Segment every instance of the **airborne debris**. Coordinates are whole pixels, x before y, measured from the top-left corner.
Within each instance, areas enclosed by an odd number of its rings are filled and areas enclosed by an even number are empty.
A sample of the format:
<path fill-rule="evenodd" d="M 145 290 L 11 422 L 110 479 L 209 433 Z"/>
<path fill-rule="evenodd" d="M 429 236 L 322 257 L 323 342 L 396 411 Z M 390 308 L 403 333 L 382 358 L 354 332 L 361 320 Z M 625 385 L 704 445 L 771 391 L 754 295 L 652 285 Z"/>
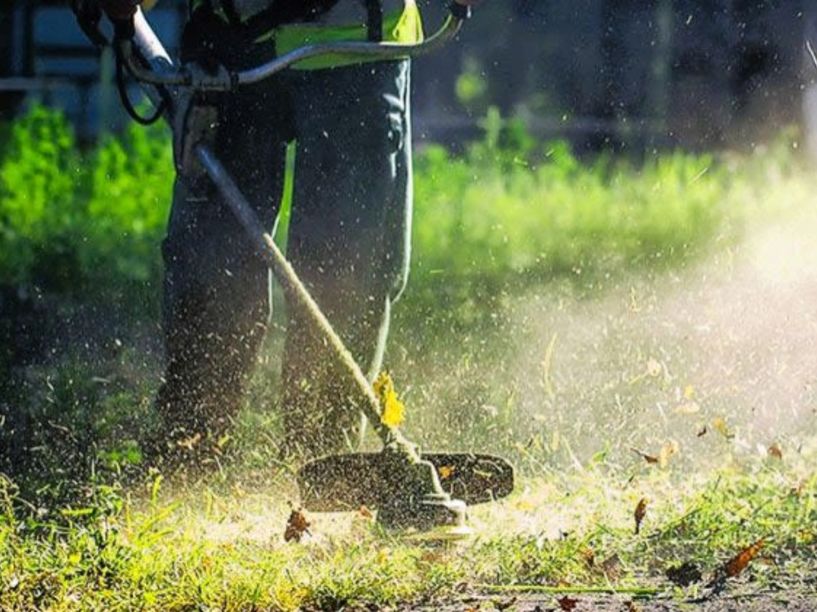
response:
<path fill-rule="evenodd" d="M 645 368 L 642 373 L 639 374 L 629 380 L 628 384 L 633 385 L 640 382 L 645 379 L 652 378 L 659 378 L 665 370 L 663 364 L 654 358 L 650 358 L 647 362 Z"/>
<path fill-rule="evenodd" d="M 680 446 L 676 440 L 667 440 L 662 446 L 657 455 L 650 454 L 631 446 L 632 451 L 640 456 L 647 464 L 656 464 L 663 469 L 666 469 L 672 456 L 676 455 L 680 450 Z"/>
<path fill-rule="evenodd" d="M 654 378 L 660 376 L 663 370 L 663 366 L 660 362 L 652 358 L 647 361 L 646 371 L 647 375 Z"/>
<path fill-rule="evenodd" d="M 729 428 L 725 419 L 721 417 L 717 417 L 712 420 L 711 425 L 713 429 L 719 433 L 728 440 L 734 439 L 735 435 Z"/>
<path fill-rule="evenodd" d="M 358 512 L 361 517 L 368 520 L 373 520 L 374 516 L 371 510 L 365 505 L 361 505 Z"/>
<path fill-rule="evenodd" d="M 295 541 L 296 542 L 300 542 L 304 534 L 311 535 L 309 528 L 311 524 L 303 513 L 301 509 L 293 509 L 288 520 L 284 535 L 284 540 L 287 542 Z"/>
<path fill-rule="evenodd" d="M 177 441 L 177 445 L 190 451 L 194 450 L 194 447 L 198 445 L 202 438 L 202 434 L 198 431 L 196 434 L 188 438 Z"/>
<path fill-rule="evenodd" d="M 558 335 L 557 333 L 554 333 L 547 347 L 544 358 L 542 362 L 543 378 L 543 385 L 548 396 L 552 398 L 555 396 L 555 390 L 552 379 L 551 373 L 552 369 L 553 355 Z"/>
<path fill-rule="evenodd" d="M 782 450 L 778 443 L 774 443 L 770 446 L 769 446 L 767 451 L 769 456 L 782 461 L 783 459 L 783 455 Z"/>
<path fill-rule="evenodd" d="M 659 466 L 663 469 L 667 469 L 670 458 L 677 454 L 681 448 L 676 440 L 669 440 L 662 445 L 659 453 L 658 460 Z"/>
<path fill-rule="evenodd" d="M 455 467 L 451 466 L 440 466 L 437 471 L 441 480 L 447 480 L 452 476 L 455 471 Z"/>
<path fill-rule="evenodd" d="M 697 401 L 691 400 L 681 404 L 675 408 L 675 413 L 682 415 L 691 415 L 700 412 L 701 408 L 700 404 Z"/>
<path fill-rule="evenodd" d="M 735 577 L 742 573 L 750 563 L 757 555 L 764 546 L 764 539 L 762 538 L 751 545 L 743 549 L 723 566 L 723 573 L 728 577 Z"/>
<path fill-rule="evenodd" d="M 647 498 L 641 498 L 638 503 L 634 512 L 635 526 L 634 532 L 637 536 L 640 532 L 641 524 L 646 515 L 648 502 Z"/>
<path fill-rule="evenodd" d="M 632 446 L 631 450 L 645 460 L 649 464 L 655 464 L 659 463 L 659 459 L 657 456 L 651 455 Z"/>

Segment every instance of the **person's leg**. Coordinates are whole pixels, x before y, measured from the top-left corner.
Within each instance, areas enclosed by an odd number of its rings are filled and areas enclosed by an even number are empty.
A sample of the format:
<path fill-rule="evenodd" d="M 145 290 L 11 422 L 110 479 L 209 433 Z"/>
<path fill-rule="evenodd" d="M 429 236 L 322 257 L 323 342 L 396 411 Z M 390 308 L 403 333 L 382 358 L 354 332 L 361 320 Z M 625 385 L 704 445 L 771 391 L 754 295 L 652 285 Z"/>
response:
<path fill-rule="evenodd" d="M 299 73 L 294 91 L 298 139 L 293 206 L 288 245 L 289 259 L 363 369 L 374 377 L 382 365 L 391 305 L 405 286 L 408 268 L 411 203 L 411 152 L 409 110 L 409 61 L 398 61 Z M 282 411 L 289 449 L 311 456 L 336 451 L 356 443 L 360 416 L 354 405 L 356 395 L 345 373 L 298 311 L 290 309 L 283 369 Z"/>
<path fill-rule="evenodd" d="M 196 186 L 177 180 L 168 231 L 163 247 L 165 263 L 164 311 L 166 374 L 155 404 L 164 424 L 162 454 L 194 458 L 211 450 L 239 408 L 245 385 L 265 332 L 269 315 L 268 268 L 256 253 L 240 226 L 205 177 Z M 264 86 L 236 93 L 222 103 L 213 148 L 267 226 L 272 226 L 279 203 L 287 138 L 290 133 L 282 113 L 275 114 L 282 92 L 274 86 Z"/>

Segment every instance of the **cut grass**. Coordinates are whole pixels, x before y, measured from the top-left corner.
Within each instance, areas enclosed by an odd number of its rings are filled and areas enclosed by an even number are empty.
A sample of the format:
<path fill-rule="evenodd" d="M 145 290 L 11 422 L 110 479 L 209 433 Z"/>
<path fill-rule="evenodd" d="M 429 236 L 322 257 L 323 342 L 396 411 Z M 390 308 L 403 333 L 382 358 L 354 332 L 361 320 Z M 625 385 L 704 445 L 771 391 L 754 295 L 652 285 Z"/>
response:
<path fill-rule="evenodd" d="M 692 598 L 706 591 L 705 583 L 736 553 L 761 537 L 766 542 L 761 555 L 733 582 L 751 581 L 754 590 L 773 585 L 811 585 L 817 573 L 817 478 L 800 467 L 784 467 L 760 459 L 752 464 L 685 479 L 657 469 L 629 482 L 604 474 L 601 469 L 522 482 L 521 492 L 504 503 L 475 509 L 476 538 L 462 545 L 444 547 L 418 546 L 380 532 L 364 516 L 312 516 L 312 537 L 301 543 L 282 543 L 287 507 L 278 499 L 247 493 L 234 481 L 198 485 L 196 499 L 182 493 L 173 500 L 127 500 L 122 507 L 88 508 L 99 516 L 90 519 L 75 512 L 53 523 L 15 516 L 6 486 L 4 514 L 0 520 L 0 599 L 5 609 L 134 609 L 332 609 L 452 600 L 465 590 L 500 593 L 530 591 L 551 594 L 613 592 L 642 598 L 656 594 Z M 703 581 L 681 590 L 665 578 L 666 569 L 682 562 L 693 562 L 704 573 Z M 634 535 L 632 512 L 641 495 L 650 495 L 649 511 L 641 535 Z"/>

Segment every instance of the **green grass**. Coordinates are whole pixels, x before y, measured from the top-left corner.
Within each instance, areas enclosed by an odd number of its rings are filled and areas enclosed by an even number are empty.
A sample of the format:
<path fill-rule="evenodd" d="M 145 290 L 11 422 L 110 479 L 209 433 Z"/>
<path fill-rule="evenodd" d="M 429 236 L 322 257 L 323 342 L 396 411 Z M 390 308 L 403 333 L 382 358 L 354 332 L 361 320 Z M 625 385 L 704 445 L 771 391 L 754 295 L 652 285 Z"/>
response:
<path fill-rule="evenodd" d="M 439 547 L 413 544 L 381 533 L 362 515 L 345 519 L 313 517 L 312 537 L 300 543 L 283 543 L 286 509 L 280 498 L 242 489 L 240 480 L 198 483 L 195 492 L 166 500 L 162 492 L 142 495 L 140 500 L 120 502 L 112 490 L 96 489 L 91 497 L 49 519 L 16 518 L 4 484 L 5 509 L 0 517 L 0 595 L 5 609 L 197 609 L 339 609 L 343 607 L 454 600 L 464 589 L 507 596 L 517 590 L 563 593 L 621 592 L 629 595 L 692 598 L 706 592 L 706 584 L 733 555 L 762 537 L 766 543 L 760 556 L 730 583 L 737 592 L 751 584 L 754 591 L 775 585 L 801 588 L 817 573 L 817 479 L 795 467 L 768 460 L 683 480 L 654 469 L 626 483 L 597 467 L 581 472 L 552 474 L 522 483 L 525 491 L 499 506 L 475 510 L 476 538 L 457 546 Z M 683 562 L 695 563 L 704 579 L 684 589 L 669 582 L 665 570 Z M 633 509 L 642 495 L 651 499 L 641 533 L 634 535 Z"/>

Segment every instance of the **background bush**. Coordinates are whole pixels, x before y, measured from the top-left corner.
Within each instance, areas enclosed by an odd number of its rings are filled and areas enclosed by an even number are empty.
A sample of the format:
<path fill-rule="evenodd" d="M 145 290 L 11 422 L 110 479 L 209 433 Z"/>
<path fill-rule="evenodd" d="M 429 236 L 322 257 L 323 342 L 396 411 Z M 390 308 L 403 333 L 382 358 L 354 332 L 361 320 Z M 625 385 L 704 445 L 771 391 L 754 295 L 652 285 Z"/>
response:
<path fill-rule="evenodd" d="M 0 147 L 0 285 L 36 285 L 45 290 L 93 297 L 109 290 L 121 290 L 156 281 L 161 269 L 157 246 L 161 239 L 170 201 L 173 168 L 170 147 L 163 129 L 145 130 L 134 126 L 121 137 L 105 137 L 93 148 L 86 150 L 80 148 L 69 125 L 60 113 L 42 108 L 34 108 L 5 131 L 6 141 Z"/>
<path fill-rule="evenodd" d="M 694 253 L 720 231 L 726 212 L 734 216 L 748 191 L 769 190 L 768 174 L 785 172 L 794 162 L 787 140 L 763 156 L 764 168 L 750 159 L 731 163 L 710 156 L 668 151 L 637 163 L 601 156 L 591 161 L 579 160 L 564 142 L 539 143 L 530 138 L 520 121 L 505 121 L 492 109 L 484 121 L 485 138 L 457 157 L 440 146 L 429 146 L 417 153 L 413 270 L 407 299 L 416 307 L 437 308 L 470 303 L 477 294 L 493 293 L 516 283 L 559 276 L 588 279 L 634 266 L 663 265 Z M 173 170 L 169 135 L 165 129 L 134 126 L 121 136 L 107 136 L 91 148 L 81 149 L 65 119 L 57 112 L 36 107 L 5 130 L 0 151 L 0 285 L 37 285 L 43 290 L 79 295 L 85 300 L 115 292 L 124 297 L 137 292 L 157 297 L 161 272 L 160 245 L 171 199 Z"/>

